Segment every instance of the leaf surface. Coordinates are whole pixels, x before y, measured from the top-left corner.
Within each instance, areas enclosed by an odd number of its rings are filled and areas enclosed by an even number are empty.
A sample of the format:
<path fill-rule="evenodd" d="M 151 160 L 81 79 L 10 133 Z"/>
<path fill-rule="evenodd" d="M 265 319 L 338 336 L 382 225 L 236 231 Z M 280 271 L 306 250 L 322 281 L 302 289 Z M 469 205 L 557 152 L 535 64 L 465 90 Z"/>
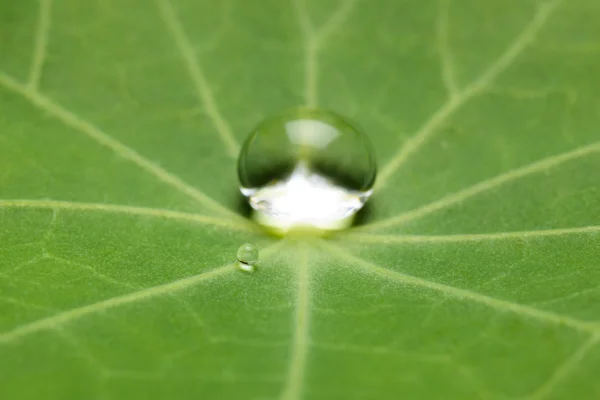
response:
<path fill-rule="evenodd" d="M 27 0 L 0 4 L 0 397 L 8 399 L 132 399 L 194 398 L 227 399 L 594 399 L 600 396 L 597 372 L 600 368 L 600 154 L 599 3 L 591 0 L 497 1 L 309 1 L 196 1 L 186 0 L 126 1 Z M 272 238 L 243 217 L 235 176 L 235 157 L 246 134 L 263 118 L 282 109 L 303 104 L 333 109 L 358 121 L 372 139 L 381 166 L 375 193 L 358 226 L 327 238 Z M 261 259 L 256 273 L 243 273 L 235 267 L 236 248 L 247 242 L 260 247 Z"/>

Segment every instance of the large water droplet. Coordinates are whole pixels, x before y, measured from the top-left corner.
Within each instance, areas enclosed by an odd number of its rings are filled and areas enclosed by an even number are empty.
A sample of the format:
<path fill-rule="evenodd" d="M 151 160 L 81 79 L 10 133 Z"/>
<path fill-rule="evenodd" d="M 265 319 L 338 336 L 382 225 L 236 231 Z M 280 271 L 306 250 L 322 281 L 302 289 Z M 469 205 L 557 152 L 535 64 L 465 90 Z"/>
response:
<path fill-rule="evenodd" d="M 302 108 L 291 110 L 265 120 L 250 134 L 243 146 L 238 161 L 238 172 L 242 193 L 246 196 L 258 219 L 261 223 L 281 231 L 297 227 L 309 227 L 328 230 L 340 229 L 350 224 L 353 216 L 365 203 L 371 194 L 376 175 L 376 164 L 373 151 L 366 135 L 344 118 L 334 113 L 322 110 Z"/>
<path fill-rule="evenodd" d="M 254 269 L 254 265 L 258 262 L 259 258 L 259 253 L 258 249 L 254 246 L 250 244 L 244 244 L 238 248 L 237 253 L 237 259 L 239 263 L 239 268 L 245 271 L 252 272 Z"/>

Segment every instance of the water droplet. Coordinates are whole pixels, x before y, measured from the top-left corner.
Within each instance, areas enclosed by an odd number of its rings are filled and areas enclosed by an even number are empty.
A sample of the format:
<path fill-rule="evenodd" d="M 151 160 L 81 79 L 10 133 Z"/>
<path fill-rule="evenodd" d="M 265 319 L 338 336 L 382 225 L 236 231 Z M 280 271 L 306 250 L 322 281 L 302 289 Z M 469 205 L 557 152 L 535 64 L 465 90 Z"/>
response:
<path fill-rule="evenodd" d="M 244 244 L 238 248 L 237 253 L 237 259 L 239 263 L 239 268 L 245 271 L 250 272 L 254 271 L 254 265 L 258 262 L 259 258 L 259 253 L 258 249 L 254 246 L 250 244 Z"/>
<path fill-rule="evenodd" d="M 329 111 L 302 108 L 288 111 L 265 120 L 250 134 L 243 146 L 238 161 L 238 174 L 242 193 L 247 197 L 259 222 L 283 232 L 296 227 L 309 227 L 328 230 L 340 229 L 349 225 L 354 215 L 365 203 L 371 194 L 376 176 L 376 164 L 373 151 L 366 135 L 344 118 Z"/>

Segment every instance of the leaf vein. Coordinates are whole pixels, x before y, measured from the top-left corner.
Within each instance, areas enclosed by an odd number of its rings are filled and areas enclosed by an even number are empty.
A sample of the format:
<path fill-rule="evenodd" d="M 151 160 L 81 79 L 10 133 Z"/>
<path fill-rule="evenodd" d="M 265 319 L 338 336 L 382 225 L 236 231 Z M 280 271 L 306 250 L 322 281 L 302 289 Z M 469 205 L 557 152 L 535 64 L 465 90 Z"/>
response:
<path fill-rule="evenodd" d="M 114 297 L 91 304 L 68 310 L 52 316 L 44 318 L 18 326 L 11 330 L 4 332 L 0 332 L 0 344 L 7 344 L 24 337 L 41 331 L 57 329 L 62 327 L 66 324 L 84 317 L 128 304 L 152 298 L 163 295 L 173 296 L 175 293 L 197 285 L 207 280 L 213 279 L 236 271 L 237 262 L 235 263 L 226 265 L 208 270 L 199 274 L 184 278 L 164 284 L 138 290 L 132 292 L 124 295 Z M 267 258 L 278 249 L 284 241 L 280 241 L 263 249 L 261 253 L 263 260 Z"/>
<path fill-rule="evenodd" d="M 468 300 L 505 312 L 511 312 L 518 315 L 529 317 L 548 322 L 560 326 L 567 326 L 579 331 L 596 333 L 600 331 L 600 324 L 581 320 L 528 306 L 515 303 L 505 300 L 499 299 L 475 292 L 432 281 L 395 271 L 382 267 L 356 256 L 352 255 L 333 244 L 321 241 L 324 248 L 341 258 L 361 268 L 366 271 L 405 285 L 424 288 L 441 293 L 447 296 L 462 300 Z"/>
<path fill-rule="evenodd" d="M 202 67 L 197 59 L 196 54 L 172 5 L 169 0 L 157 0 L 161 15 L 184 61 L 199 98 L 204 105 L 207 114 L 215 127 L 220 138 L 224 144 L 228 155 L 234 158 L 238 156 L 239 146 L 233 134 L 229 125 L 220 112 L 209 84 Z"/>
<path fill-rule="evenodd" d="M 543 400 L 549 396 L 554 388 L 561 382 L 565 380 L 568 376 L 586 356 L 592 348 L 596 346 L 600 340 L 600 332 L 593 335 L 587 340 L 569 357 L 557 368 L 547 381 L 531 394 L 525 398 L 528 400 Z"/>
<path fill-rule="evenodd" d="M 303 248 L 299 264 L 297 270 L 297 294 L 295 320 L 295 328 L 288 371 L 284 389 L 281 396 L 281 400 L 298 400 L 302 398 L 302 392 L 310 339 L 309 334 L 310 317 L 309 313 L 310 307 L 310 276 L 307 250 Z"/>
<path fill-rule="evenodd" d="M 456 80 L 454 65 L 454 57 L 453 57 L 449 42 L 449 16 L 450 0 L 439 0 L 439 8 L 438 17 L 436 23 L 436 35 L 438 51 L 441 63 L 442 80 L 451 99 L 458 96 L 459 92 L 459 86 Z"/>
<path fill-rule="evenodd" d="M 540 237 L 547 237 L 589 233 L 591 234 L 600 232 L 600 226 L 588 226 L 580 227 L 555 229 L 524 231 L 471 234 L 426 235 L 391 235 L 364 233 L 352 233 L 342 236 L 342 238 L 354 241 L 369 243 L 389 244 L 392 243 L 441 243 L 489 241 L 511 239 L 524 239 Z"/>
<path fill-rule="evenodd" d="M 481 75 L 468 85 L 455 96 L 449 98 L 421 127 L 412 138 L 408 139 L 405 143 L 387 163 L 382 169 L 375 188 L 381 188 L 385 186 L 390 178 L 406 161 L 412 155 L 435 133 L 440 126 L 458 110 L 484 89 L 515 61 L 521 53 L 533 40 L 561 0 L 550 0 L 540 6 L 533 18 L 507 48 Z"/>
<path fill-rule="evenodd" d="M 483 181 L 420 207 L 393 217 L 375 222 L 364 226 L 362 229 L 369 230 L 379 229 L 405 223 L 430 214 L 434 212 L 464 201 L 477 195 L 487 192 L 503 185 L 532 174 L 546 171 L 566 162 L 570 162 L 600 151 L 600 142 L 596 142 L 585 146 L 580 147 L 571 151 L 554 155 L 516 169 L 511 170 L 492 178 Z"/>
<path fill-rule="evenodd" d="M 73 309 L 45 318 L 40 319 L 17 327 L 10 331 L 0 333 L 0 344 L 6 344 L 26 336 L 40 331 L 56 329 L 63 326 L 68 323 L 86 316 L 135 302 L 185 289 L 198 284 L 206 280 L 231 272 L 235 270 L 235 264 L 231 264 L 213 269 L 191 277 L 185 278 L 165 284 L 137 291 Z"/>
<path fill-rule="evenodd" d="M 31 90 L 35 90 L 39 85 L 46 57 L 49 34 L 51 23 L 51 13 L 53 2 L 53 0 L 39 0 L 39 14 L 34 47 L 33 59 L 30 71 L 28 85 Z"/>
<path fill-rule="evenodd" d="M 304 47 L 305 57 L 304 55 L 305 85 L 305 99 L 307 107 L 316 107 L 318 102 L 318 56 L 321 45 L 333 32 L 343 24 L 348 17 L 358 0 L 345 0 L 322 27 L 315 31 L 309 17 L 305 0 L 294 0 L 293 3 L 298 22 L 305 41 Z"/>
<path fill-rule="evenodd" d="M 98 211 L 136 216 L 145 216 L 189 222 L 219 226 L 239 231 L 255 232 L 258 230 L 253 225 L 242 220 L 239 222 L 200 214 L 152 208 L 100 203 L 83 203 L 68 201 L 44 200 L 16 199 L 0 199 L 0 208 L 25 208 L 76 211 Z"/>
<path fill-rule="evenodd" d="M 48 113 L 61 121 L 66 125 L 84 134 L 101 145 L 110 149 L 124 159 L 134 163 L 163 182 L 179 190 L 212 210 L 230 217 L 240 219 L 241 217 L 224 207 L 198 189 L 190 185 L 138 153 L 72 112 L 64 108 L 46 96 L 19 83 L 5 73 L 0 71 L 0 84 L 12 91 L 21 95 L 31 102 L 34 106 Z"/>

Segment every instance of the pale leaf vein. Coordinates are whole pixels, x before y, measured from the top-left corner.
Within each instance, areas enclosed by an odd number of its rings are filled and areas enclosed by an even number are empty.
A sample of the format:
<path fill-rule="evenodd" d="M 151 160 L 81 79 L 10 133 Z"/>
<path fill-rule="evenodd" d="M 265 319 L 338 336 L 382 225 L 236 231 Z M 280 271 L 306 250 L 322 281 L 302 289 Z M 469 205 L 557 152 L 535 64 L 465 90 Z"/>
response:
<path fill-rule="evenodd" d="M 410 156 L 417 152 L 426 141 L 458 110 L 483 90 L 514 62 L 526 47 L 532 42 L 539 31 L 544 25 L 558 4 L 562 0 L 550 0 L 542 4 L 532 19 L 501 55 L 477 78 L 457 93 L 457 95 L 449 98 L 421 127 L 396 153 L 381 170 L 376 186 L 380 188 L 384 187 L 393 174 L 403 165 Z"/>
<path fill-rule="evenodd" d="M 525 398 L 528 400 L 542 400 L 548 397 L 556 387 L 559 384 L 565 380 L 576 368 L 593 347 L 597 345 L 600 340 L 600 333 L 596 333 L 587 340 L 569 357 L 557 368 L 547 381 L 543 384 L 534 392 Z"/>
<path fill-rule="evenodd" d="M 465 201 L 470 198 L 489 191 L 516 180 L 532 174 L 544 172 L 566 162 L 573 161 L 600 151 L 600 142 L 596 142 L 578 148 L 568 152 L 561 153 L 515 169 L 486 180 L 415 209 L 393 217 L 366 225 L 362 229 L 370 230 L 379 229 L 406 223 L 415 219 L 423 217 L 437 211 Z"/>
<path fill-rule="evenodd" d="M 351 12 L 358 0 L 345 0 L 332 15 L 323 26 L 315 30 L 310 20 L 305 0 L 292 0 L 299 25 L 304 38 L 304 49 L 305 95 L 306 107 L 316 107 L 318 102 L 318 56 L 320 47 L 328 37 L 346 21 Z"/>
<path fill-rule="evenodd" d="M 66 311 L 19 326 L 10 331 L 0 333 L 0 344 L 4 344 L 12 342 L 28 335 L 42 331 L 55 329 L 69 323 L 84 317 L 128 304 L 158 296 L 163 295 L 182 290 L 200 283 L 206 280 L 217 277 L 224 274 L 235 270 L 235 265 L 227 265 L 193 276 L 162 285 L 156 286 L 109 299 L 88 305 Z"/>
<path fill-rule="evenodd" d="M 516 239 L 523 239 L 582 234 L 592 234 L 600 232 L 600 226 L 587 226 L 581 227 L 555 229 L 523 231 L 471 234 L 424 235 L 414 235 L 406 234 L 392 235 L 364 233 L 351 233 L 343 236 L 341 238 L 364 243 L 381 244 L 407 243 L 411 244 L 422 243 L 434 243 L 473 242 L 503 240 Z"/>
<path fill-rule="evenodd" d="M 146 158 L 101 130 L 89 122 L 61 106 L 49 98 L 19 83 L 4 72 L 0 72 L 0 84 L 26 98 L 35 106 L 60 120 L 66 125 L 82 133 L 98 143 L 110 149 L 124 159 L 137 165 L 163 182 L 177 189 L 214 211 L 232 218 L 242 219 L 237 215 L 224 207 L 198 189 L 190 185 Z"/>
<path fill-rule="evenodd" d="M 450 0 L 439 0 L 439 9 L 436 26 L 437 42 L 438 51 L 441 62 L 442 79 L 448 93 L 451 98 L 456 97 L 459 92 L 459 87 L 456 79 L 454 65 L 454 57 L 453 57 L 449 42 L 449 16 Z"/>
<path fill-rule="evenodd" d="M 35 90 L 39 85 L 42 74 L 43 67 L 45 62 L 47 50 L 49 34 L 51 23 L 51 13 L 53 0 L 38 0 L 40 4 L 38 22 L 34 45 L 33 59 L 30 71 L 28 85 L 30 89 Z"/>
<path fill-rule="evenodd" d="M 67 324 L 85 317 L 129 304 L 165 295 L 172 296 L 176 293 L 186 289 L 235 271 L 237 263 L 233 263 L 205 271 L 199 274 L 174 281 L 164 284 L 142 289 L 123 295 L 114 297 L 91 304 L 69 310 L 44 318 L 18 326 L 9 331 L 0 332 L 0 344 L 7 344 L 32 334 L 43 331 L 61 328 Z M 263 261 L 276 251 L 283 244 L 282 240 L 260 251 Z"/>
<path fill-rule="evenodd" d="M 307 250 L 303 249 L 301 253 L 300 261 L 297 267 L 297 290 L 296 309 L 294 323 L 294 332 L 290 360 L 284 389 L 281 396 L 281 400 L 300 400 L 302 397 L 302 390 L 310 341 L 309 337 L 310 309 L 310 274 Z"/>
<path fill-rule="evenodd" d="M 0 199 L 0 208 L 20 208 L 41 209 L 75 211 L 91 211 L 112 213 L 133 216 L 144 216 L 203 224 L 219 226 L 235 230 L 242 231 L 254 232 L 258 229 L 249 223 L 233 221 L 217 217 L 207 216 L 201 214 L 142 207 L 121 205 L 104 203 L 84 203 L 68 201 L 44 200 L 16 199 Z"/>
<path fill-rule="evenodd" d="M 541 310 L 533 307 L 495 298 L 479 293 L 431 281 L 382 267 L 351 254 L 347 251 L 341 249 L 335 245 L 324 241 L 321 242 L 326 249 L 342 258 L 366 271 L 402 284 L 415 287 L 420 287 L 444 294 L 446 296 L 462 300 L 475 302 L 503 312 L 510 312 L 520 316 L 532 318 L 554 324 L 560 326 L 567 326 L 580 331 L 596 333 L 600 331 L 600 324 L 593 322 L 580 320 L 548 311 Z"/>
<path fill-rule="evenodd" d="M 181 22 L 169 0 L 157 0 L 163 19 L 185 63 L 199 98 L 205 107 L 206 113 L 211 120 L 219 136 L 226 148 L 228 154 L 232 157 L 237 157 L 239 150 L 239 145 L 236 140 L 227 121 L 222 116 L 202 67 L 197 58 L 196 53 L 188 37 L 185 32 Z"/>

